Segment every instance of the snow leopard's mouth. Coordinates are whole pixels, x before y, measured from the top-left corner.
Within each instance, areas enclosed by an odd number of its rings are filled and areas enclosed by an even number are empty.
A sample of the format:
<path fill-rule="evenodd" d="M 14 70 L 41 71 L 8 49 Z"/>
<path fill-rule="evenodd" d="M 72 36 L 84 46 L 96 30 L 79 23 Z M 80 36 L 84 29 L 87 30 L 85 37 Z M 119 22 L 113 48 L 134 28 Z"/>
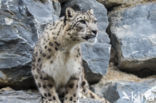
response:
<path fill-rule="evenodd" d="M 96 37 L 96 35 L 87 35 L 89 36 L 81 37 L 86 40 L 92 39 Z"/>

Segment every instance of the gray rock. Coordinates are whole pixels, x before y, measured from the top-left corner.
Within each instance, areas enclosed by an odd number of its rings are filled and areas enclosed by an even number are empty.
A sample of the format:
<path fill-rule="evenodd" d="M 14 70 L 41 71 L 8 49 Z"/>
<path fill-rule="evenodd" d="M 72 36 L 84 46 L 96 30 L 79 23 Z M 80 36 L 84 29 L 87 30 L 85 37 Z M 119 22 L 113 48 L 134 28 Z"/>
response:
<path fill-rule="evenodd" d="M 39 36 L 41 34 L 43 30 L 43 26 L 44 26 L 49 23 L 53 23 L 53 21 L 55 21 L 59 19 L 60 14 L 61 10 L 61 6 L 59 2 L 52 0 L 54 1 L 50 0 L 45 0 L 45 2 L 44 3 L 39 0 L 22 0 L 29 12 L 33 17 L 34 18 L 33 23 L 34 23 L 36 28 L 37 28 L 37 32 Z"/>
<path fill-rule="evenodd" d="M 41 99 L 40 95 L 39 94 L 35 92 L 32 92 L 28 91 L 30 92 L 24 91 L 2 91 L 4 92 L 0 92 L 0 103 L 40 103 Z M 87 99 L 80 99 L 80 103 L 102 103 L 98 101 L 99 100 Z"/>
<path fill-rule="evenodd" d="M 115 83 L 114 82 L 106 84 L 106 85 L 102 87 L 98 85 L 95 86 L 94 89 L 96 93 L 103 96 L 107 99 L 112 103 L 155 103 L 156 101 L 156 80 L 154 79 L 148 79 L 150 80 L 146 80 L 142 82 L 121 82 L 123 81 Z"/>
<path fill-rule="evenodd" d="M 83 59 L 85 61 L 84 65 L 87 72 L 87 78 L 91 84 L 92 83 L 97 82 L 106 72 L 108 67 L 110 55 L 110 49 L 111 47 L 109 43 L 110 41 L 108 36 L 106 33 L 106 29 L 108 25 L 107 11 L 103 5 L 99 3 L 95 0 L 70 0 L 66 2 L 62 5 L 63 10 L 62 8 L 62 16 L 66 7 L 71 7 L 75 9 L 75 10 L 79 10 L 83 12 L 89 10 L 89 9 L 93 9 L 94 11 L 94 13 L 97 19 L 98 28 L 99 30 L 97 38 L 97 42 L 93 45 L 88 44 L 84 44 L 81 46 Z"/>
<path fill-rule="evenodd" d="M 156 71 L 156 28 L 156 3 L 147 3 L 145 4 L 141 4 L 134 7 L 125 8 L 123 9 L 119 9 L 110 13 L 109 15 L 110 25 L 110 31 L 112 44 L 118 58 L 117 62 L 119 66 L 119 68 L 123 69 L 127 71 L 139 71 L 143 69 L 145 69 L 148 71 Z"/>
<path fill-rule="evenodd" d="M 39 94 L 30 92 L 22 91 L 2 91 L 4 92 L 0 92 L 0 103 L 40 103 L 40 99 L 41 99 Z"/>
<path fill-rule="evenodd" d="M 58 2 L 53 2 L 53 5 L 51 1 L 49 1 L 46 3 L 42 3 L 38 1 L 30 0 L 1 0 L 0 3 L 0 86 L 2 86 L 9 85 L 17 88 L 20 87 L 29 87 L 33 85 L 33 83 L 30 71 L 30 65 L 32 58 L 32 51 L 36 41 L 38 38 L 38 34 L 42 27 L 49 22 L 52 22 L 57 19 L 60 12 L 59 11 L 59 7 L 60 7 Z M 52 6 L 56 6 L 54 10 L 54 7 Z M 54 13 L 54 15 L 51 14 Z"/>
<path fill-rule="evenodd" d="M 60 10 L 61 10 L 59 2 L 50 2 L 50 0 L 47 0 L 47 2 L 43 3 L 38 0 L 39 1 L 35 0 L 37 1 L 31 0 L 22 0 L 30 13 L 32 14 L 35 19 L 35 22 L 42 24 L 46 24 L 50 22 L 50 21 L 52 22 L 58 19 L 60 14 Z"/>
<path fill-rule="evenodd" d="M 99 100 L 89 99 L 80 99 L 80 103 L 101 103 L 103 102 L 97 101 Z"/>
<path fill-rule="evenodd" d="M 117 7 L 123 5 L 136 5 L 134 4 L 145 2 L 149 0 L 96 0 L 103 4 L 107 7 L 107 9 L 111 10 L 112 8 Z M 149 1 L 151 2 L 152 0 Z M 154 1 L 155 0 L 153 0 L 153 1 Z"/>

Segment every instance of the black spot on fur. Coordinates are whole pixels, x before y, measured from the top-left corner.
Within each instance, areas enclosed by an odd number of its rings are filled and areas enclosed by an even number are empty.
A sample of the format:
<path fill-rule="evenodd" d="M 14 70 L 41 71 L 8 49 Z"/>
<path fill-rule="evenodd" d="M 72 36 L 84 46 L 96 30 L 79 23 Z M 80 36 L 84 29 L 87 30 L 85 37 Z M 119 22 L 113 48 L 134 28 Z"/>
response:
<path fill-rule="evenodd" d="M 50 97 L 51 97 L 51 94 L 50 93 L 46 94 Z"/>
<path fill-rule="evenodd" d="M 41 58 L 38 58 L 38 62 L 42 61 L 41 60 Z"/>
<path fill-rule="evenodd" d="M 69 83 L 69 88 L 73 88 L 74 84 L 75 83 L 71 83 L 70 85 Z"/>
<path fill-rule="evenodd" d="M 41 75 L 40 77 L 41 81 L 43 78 Z"/>
<path fill-rule="evenodd" d="M 44 93 L 44 96 L 47 97 L 48 96 L 47 93 Z"/>
<path fill-rule="evenodd" d="M 48 80 L 48 77 L 44 77 L 43 80 Z"/>
<path fill-rule="evenodd" d="M 55 48 L 56 52 L 58 49 L 56 46 Z"/>
<path fill-rule="evenodd" d="M 86 83 L 87 82 L 83 81 L 82 82 L 81 86 L 83 87 Z"/>
<path fill-rule="evenodd" d="M 73 80 L 79 80 L 79 78 L 78 77 L 74 77 L 74 76 L 70 78 Z"/>
<path fill-rule="evenodd" d="M 76 57 L 79 57 L 79 55 L 76 55 Z"/>
<path fill-rule="evenodd" d="M 43 48 L 47 49 L 47 46 L 46 46 Z"/>
<path fill-rule="evenodd" d="M 54 86 L 52 84 L 48 84 L 48 87 L 51 88 Z"/>
<path fill-rule="evenodd" d="M 40 53 L 41 55 L 42 53 L 41 49 L 40 51 L 39 49 Z"/>
<path fill-rule="evenodd" d="M 38 67 L 37 70 L 38 74 L 40 71 L 40 69 Z"/>
<path fill-rule="evenodd" d="M 60 46 L 60 44 L 59 43 L 55 41 L 56 46 Z"/>
<path fill-rule="evenodd" d="M 70 97 L 70 101 L 74 100 L 72 99 L 74 98 Z"/>
<path fill-rule="evenodd" d="M 91 92 L 90 94 L 91 98 L 95 98 L 95 97 Z"/>
<path fill-rule="evenodd" d="M 50 59 L 51 57 L 51 55 L 47 56 L 47 59 Z"/>
<path fill-rule="evenodd" d="M 48 51 L 51 52 L 52 51 L 51 48 L 48 48 Z"/>
<path fill-rule="evenodd" d="M 46 54 L 44 53 L 41 55 L 44 57 L 46 57 Z"/>
<path fill-rule="evenodd" d="M 51 42 L 49 42 L 49 46 L 53 46 L 53 43 Z"/>
<path fill-rule="evenodd" d="M 53 96 L 53 100 L 56 100 L 56 98 L 57 97 Z"/>
<path fill-rule="evenodd" d="M 46 88 L 46 85 L 43 85 L 43 88 Z"/>
<path fill-rule="evenodd" d="M 56 38 L 57 37 L 53 37 L 54 41 Z"/>
<path fill-rule="evenodd" d="M 53 62 L 51 59 L 50 63 L 52 64 Z"/>
<path fill-rule="evenodd" d="M 84 94 L 86 91 L 86 89 L 83 89 Z"/>
<path fill-rule="evenodd" d="M 49 99 L 47 100 L 52 101 L 52 99 Z"/>
<path fill-rule="evenodd" d="M 76 97 L 76 94 L 73 94 L 74 97 Z"/>

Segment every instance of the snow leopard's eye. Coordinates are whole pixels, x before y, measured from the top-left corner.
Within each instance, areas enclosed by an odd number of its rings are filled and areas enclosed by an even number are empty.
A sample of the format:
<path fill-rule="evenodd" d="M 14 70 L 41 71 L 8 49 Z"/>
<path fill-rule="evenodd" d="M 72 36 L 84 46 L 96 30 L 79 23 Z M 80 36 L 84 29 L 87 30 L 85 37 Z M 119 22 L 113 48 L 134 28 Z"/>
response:
<path fill-rule="evenodd" d="M 96 19 L 92 22 L 97 23 L 97 19 Z"/>
<path fill-rule="evenodd" d="M 83 20 L 78 21 L 83 24 L 86 24 L 86 22 L 87 21 Z"/>

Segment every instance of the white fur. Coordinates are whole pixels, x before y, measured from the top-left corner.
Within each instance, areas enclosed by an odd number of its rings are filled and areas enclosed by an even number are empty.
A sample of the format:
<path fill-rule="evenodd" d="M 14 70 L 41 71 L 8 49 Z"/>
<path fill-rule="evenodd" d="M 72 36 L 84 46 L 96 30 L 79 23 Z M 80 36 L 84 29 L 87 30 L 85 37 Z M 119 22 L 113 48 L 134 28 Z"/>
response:
<path fill-rule="evenodd" d="M 73 56 L 71 56 L 67 58 L 69 59 L 65 60 L 66 55 L 62 52 L 59 52 L 57 55 L 57 56 L 54 61 L 53 64 L 50 64 L 50 61 L 48 60 L 45 61 L 42 68 L 43 71 L 53 78 L 56 84 L 56 87 L 59 87 L 61 85 L 65 85 L 67 83 L 71 76 L 80 72 L 78 68 L 82 66 L 80 64 L 76 59 L 75 61 Z"/>

